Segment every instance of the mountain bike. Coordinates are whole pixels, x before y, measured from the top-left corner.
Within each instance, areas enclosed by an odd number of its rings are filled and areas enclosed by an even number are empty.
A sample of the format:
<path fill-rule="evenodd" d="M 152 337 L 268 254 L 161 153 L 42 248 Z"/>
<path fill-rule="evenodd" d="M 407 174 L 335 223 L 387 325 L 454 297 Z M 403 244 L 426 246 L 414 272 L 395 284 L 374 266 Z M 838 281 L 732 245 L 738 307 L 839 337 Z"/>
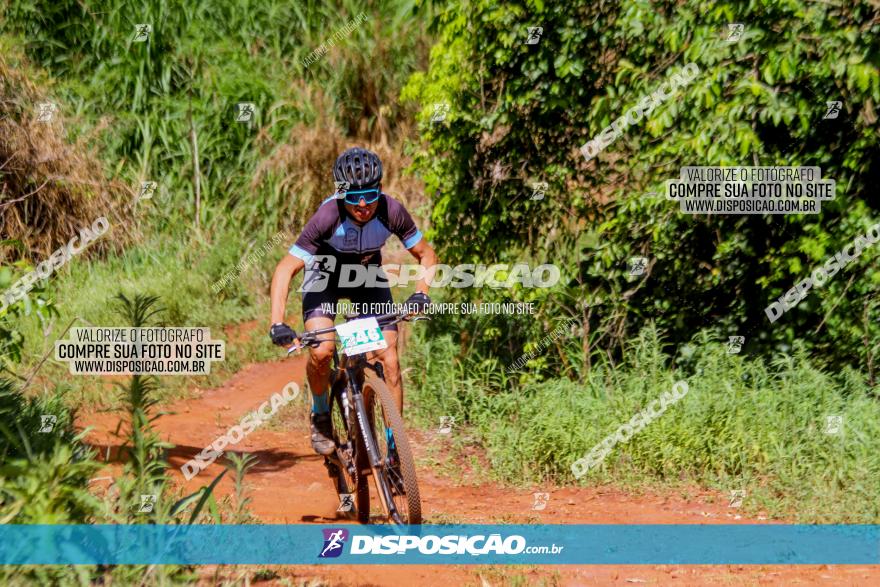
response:
<path fill-rule="evenodd" d="M 370 495 L 367 477 L 373 478 L 376 495 L 388 520 L 395 524 L 412 525 L 421 524 L 421 505 L 413 457 L 400 412 L 385 382 L 382 363 L 368 361 L 366 353 L 380 345 L 382 327 L 404 321 L 416 321 L 428 318 L 406 312 L 399 312 L 375 317 L 352 320 L 332 327 L 305 332 L 300 335 L 301 345 L 288 348 L 288 355 L 306 346 L 315 347 L 333 338 L 320 338 L 329 333 L 339 334 L 343 344 L 343 355 L 340 360 L 338 348 L 334 348 L 330 384 L 330 406 L 335 452 L 325 457 L 325 463 L 341 503 L 349 506 L 348 515 L 362 523 L 370 523 Z"/>

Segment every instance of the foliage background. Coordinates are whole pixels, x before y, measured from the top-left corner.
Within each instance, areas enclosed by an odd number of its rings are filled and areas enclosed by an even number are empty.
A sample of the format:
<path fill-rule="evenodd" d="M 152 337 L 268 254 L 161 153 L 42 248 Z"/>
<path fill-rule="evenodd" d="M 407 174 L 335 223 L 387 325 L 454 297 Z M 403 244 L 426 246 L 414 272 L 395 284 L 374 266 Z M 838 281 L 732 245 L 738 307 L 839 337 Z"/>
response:
<path fill-rule="evenodd" d="M 880 179 L 877 108 L 880 97 L 878 13 L 869 3 L 759 2 L 650 2 L 637 0 L 605 3 L 465 2 L 466 9 L 438 11 L 434 24 L 438 37 L 428 71 L 413 75 L 402 96 L 421 104 L 423 148 L 417 151 L 416 167 L 424 176 L 428 193 L 436 193 L 431 234 L 446 261 L 489 263 L 528 254 L 567 269 L 565 282 L 549 295 L 520 291 L 503 293 L 519 299 L 540 297 L 545 315 L 531 327 L 494 330 L 482 339 L 481 352 L 519 349 L 564 314 L 583 319 L 588 346 L 617 351 L 648 322 L 655 322 L 669 341 L 683 347 L 702 329 L 713 329 L 718 339 L 745 334 L 747 351 L 765 355 L 790 350 L 797 338 L 827 366 L 856 365 L 867 370 L 872 386 L 878 345 L 877 296 L 877 249 L 872 249 L 772 325 L 763 309 L 879 219 L 875 187 Z M 685 215 L 663 197 L 663 183 L 686 165 L 812 165 L 837 182 L 835 200 L 824 204 L 820 215 L 761 216 Z M 699 77 L 587 164 L 578 149 L 690 61 L 699 65 Z M 627 277 L 627 258 L 649 257 L 648 277 L 636 284 Z M 444 101 L 452 105 L 446 124 L 429 124 L 430 104 Z M 547 181 L 550 187 L 544 201 L 529 200 L 534 181 Z M 824 120 L 826 101 L 841 100 L 844 108 L 838 119 Z M 525 45 L 526 27 L 543 25 L 543 36 L 537 45 Z M 728 22 L 744 23 L 744 33 L 738 43 L 727 42 Z M 580 365 L 589 366 L 590 354 L 586 344 Z"/>

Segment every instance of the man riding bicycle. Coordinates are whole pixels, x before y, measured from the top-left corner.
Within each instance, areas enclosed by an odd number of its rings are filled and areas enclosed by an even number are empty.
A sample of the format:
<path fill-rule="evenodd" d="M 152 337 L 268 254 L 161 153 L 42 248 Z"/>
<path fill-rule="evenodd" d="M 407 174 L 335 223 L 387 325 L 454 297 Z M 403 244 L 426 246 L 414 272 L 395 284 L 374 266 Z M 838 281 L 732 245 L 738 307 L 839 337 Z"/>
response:
<path fill-rule="evenodd" d="M 276 267 L 271 286 L 271 321 L 270 336 L 274 344 L 288 346 L 299 342 L 296 332 L 283 321 L 291 278 L 306 267 L 303 285 L 303 318 L 305 331 L 333 327 L 336 307 L 340 299 L 349 299 L 354 306 L 367 310 L 388 307 L 393 302 L 390 290 L 381 268 L 381 248 L 391 235 L 395 235 L 426 270 L 406 304 L 420 312 L 431 303 L 427 294 L 431 268 L 436 264 L 436 253 L 423 238 L 410 215 L 401 203 L 381 191 L 382 165 L 378 155 L 368 150 L 356 147 L 343 151 L 334 164 L 333 175 L 338 186 L 345 186 L 324 201 L 306 224 L 294 245 Z M 335 447 L 332 437 L 328 386 L 335 341 L 331 334 L 327 342 L 310 349 L 307 376 L 312 395 L 311 440 L 314 450 L 321 455 L 331 455 Z M 403 397 L 397 351 L 397 325 L 393 324 L 382 328 L 388 347 L 376 353 L 376 357 L 382 364 L 386 381 L 402 414 Z M 341 282 L 340 276 L 351 274 L 343 269 L 348 265 L 360 265 L 369 270 L 368 275 L 379 275 L 378 282 L 353 287 Z M 381 311 L 359 312 L 359 318 L 378 315 Z"/>

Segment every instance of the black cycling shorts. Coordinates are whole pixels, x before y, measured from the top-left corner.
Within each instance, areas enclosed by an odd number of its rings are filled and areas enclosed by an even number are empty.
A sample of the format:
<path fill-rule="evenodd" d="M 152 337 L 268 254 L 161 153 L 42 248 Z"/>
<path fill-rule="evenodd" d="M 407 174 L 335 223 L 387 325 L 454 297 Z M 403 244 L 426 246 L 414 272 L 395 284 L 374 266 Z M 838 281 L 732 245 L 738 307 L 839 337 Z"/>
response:
<path fill-rule="evenodd" d="M 304 322 L 312 318 L 325 316 L 335 321 L 336 314 L 332 311 L 341 299 L 346 299 L 360 308 L 368 311 L 358 313 L 358 318 L 383 315 L 392 312 L 391 307 L 393 300 L 390 287 L 368 287 L 364 286 L 350 288 L 338 287 L 338 276 L 331 275 L 326 287 L 323 291 L 307 291 L 303 293 L 303 318 Z M 397 324 L 382 326 L 382 330 L 397 331 Z M 371 306 L 375 309 L 384 311 L 370 312 Z"/>

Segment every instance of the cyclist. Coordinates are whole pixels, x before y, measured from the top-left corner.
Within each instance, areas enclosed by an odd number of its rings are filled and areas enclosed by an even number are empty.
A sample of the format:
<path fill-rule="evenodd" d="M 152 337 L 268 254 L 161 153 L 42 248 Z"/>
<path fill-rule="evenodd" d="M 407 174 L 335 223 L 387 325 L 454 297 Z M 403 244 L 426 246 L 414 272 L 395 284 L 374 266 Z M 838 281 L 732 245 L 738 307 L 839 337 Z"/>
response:
<path fill-rule="evenodd" d="M 411 254 L 426 270 L 425 276 L 416 283 L 416 291 L 405 303 L 416 311 L 422 311 L 431 303 L 427 293 L 432 267 L 437 263 L 434 249 L 423 239 L 411 216 L 400 202 L 381 191 L 382 165 L 378 155 L 368 150 L 355 147 L 344 151 L 337 159 L 333 168 L 334 180 L 344 188 L 322 202 L 317 211 L 307 222 L 295 243 L 276 267 L 271 286 L 271 320 L 270 337 L 275 345 L 299 344 L 296 332 L 283 321 L 291 278 L 306 267 L 303 283 L 303 318 L 305 331 L 332 327 L 335 319 L 335 306 L 342 297 L 363 308 L 390 306 L 392 298 L 387 282 L 382 286 L 381 249 L 390 235 L 396 235 Z M 328 342 L 310 350 L 307 372 L 313 403 L 310 420 L 312 445 L 317 454 L 330 455 L 335 448 L 332 438 L 328 386 L 333 351 L 336 346 L 331 332 Z M 402 414 L 403 398 L 396 347 L 397 327 L 392 325 L 382 328 L 388 347 L 374 356 L 382 363 L 386 382 Z M 379 275 L 379 285 L 369 284 L 347 288 L 348 282 L 340 283 L 340 274 L 350 275 L 345 265 L 362 265 L 368 269 L 367 275 Z M 385 312 L 359 313 L 360 317 L 392 312 L 389 307 Z"/>

